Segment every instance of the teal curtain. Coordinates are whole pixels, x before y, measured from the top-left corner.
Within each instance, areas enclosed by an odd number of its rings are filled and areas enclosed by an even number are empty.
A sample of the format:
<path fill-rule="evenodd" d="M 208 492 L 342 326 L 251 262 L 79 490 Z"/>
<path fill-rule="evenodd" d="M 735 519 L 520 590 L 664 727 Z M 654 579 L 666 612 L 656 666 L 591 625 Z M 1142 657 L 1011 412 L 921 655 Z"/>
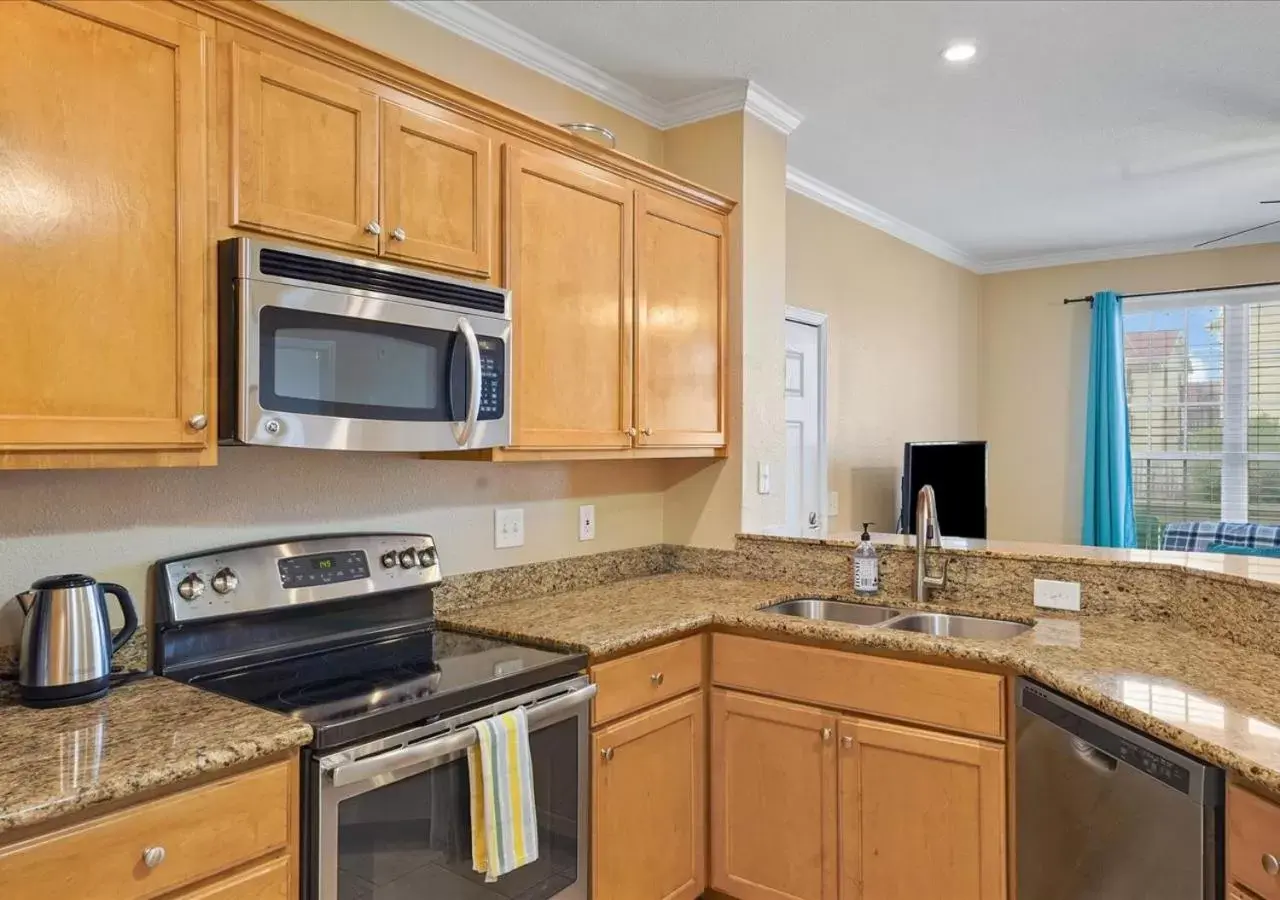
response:
<path fill-rule="evenodd" d="M 1083 543 L 1090 546 L 1115 547 L 1132 547 L 1136 545 L 1136 533 L 1125 375 L 1122 303 L 1117 293 L 1106 291 L 1094 294 L 1092 308 L 1091 355 L 1088 392 L 1084 494 Z"/>

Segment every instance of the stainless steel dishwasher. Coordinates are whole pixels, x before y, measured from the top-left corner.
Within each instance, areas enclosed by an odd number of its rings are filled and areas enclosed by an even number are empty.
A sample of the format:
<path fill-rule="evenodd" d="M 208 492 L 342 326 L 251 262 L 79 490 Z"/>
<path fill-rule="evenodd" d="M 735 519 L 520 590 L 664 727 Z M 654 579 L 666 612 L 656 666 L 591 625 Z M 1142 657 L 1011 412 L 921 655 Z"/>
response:
<path fill-rule="evenodd" d="M 1222 900 L 1224 772 L 1168 747 L 1034 682 L 1020 678 L 1017 683 L 1016 806 L 1017 900 Z"/>

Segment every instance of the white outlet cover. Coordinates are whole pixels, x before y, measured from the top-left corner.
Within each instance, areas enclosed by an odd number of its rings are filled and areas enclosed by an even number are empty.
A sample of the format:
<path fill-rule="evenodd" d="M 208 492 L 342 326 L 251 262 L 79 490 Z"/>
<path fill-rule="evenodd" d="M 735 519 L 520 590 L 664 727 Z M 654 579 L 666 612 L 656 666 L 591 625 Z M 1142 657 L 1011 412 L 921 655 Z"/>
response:
<path fill-rule="evenodd" d="M 524 521 L 522 508 L 497 508 L 495 512 L 495 528 L 494 545 L 496 549 L 510 548 L 524 546 Z"/>
<path fill-rule="evenodd" d="M 579 508 L 579 532 L 578 537 L 580 541 L 585 541 L 594 540 L 596 532 L 596 522 L 595 509 L 594 505 L 581 505 Z"/>
<path fill-rule="evenodd" d="M 771 493 L 770 465 L 766 462 L 758 462 L 758 493 L 761 495 L 767 495 Z"/>
<path fill-rule="evenodd" d="M 1072 611 L 1079 611 L 1081 603 L 1081 587 L 1079 582 L 1072 582 L 1041 579 L 1034 579 L 1033 596 L 1035 607 Z"/>

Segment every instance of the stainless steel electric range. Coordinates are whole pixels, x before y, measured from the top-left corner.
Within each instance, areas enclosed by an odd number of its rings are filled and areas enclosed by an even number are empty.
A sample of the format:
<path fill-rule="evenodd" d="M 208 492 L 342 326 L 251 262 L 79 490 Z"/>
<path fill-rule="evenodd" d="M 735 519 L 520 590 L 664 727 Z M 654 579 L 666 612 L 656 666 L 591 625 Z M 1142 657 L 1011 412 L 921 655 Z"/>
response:
<path fill-rule="evenodd" d="M 431 535 L 349 533 L 229 547 L 161 561 L 155 565 L 155 671 L 161 675 L 304 720 L 314 728 L 314 741 L 302 751 L 303 897 L 307 900 L 398 900 L 414 896 L 438 900 L 587 900 L 588 703 L 596 688 L 582 675 L 586 656 L 543 650 L 436 627 L 432 589 L 441 582 L 440 561 Z M 471 722 L 522 705 L 529 716 L 540 860 L 488 884 L 471 869 L 466 748 L 476 740 Z"/>

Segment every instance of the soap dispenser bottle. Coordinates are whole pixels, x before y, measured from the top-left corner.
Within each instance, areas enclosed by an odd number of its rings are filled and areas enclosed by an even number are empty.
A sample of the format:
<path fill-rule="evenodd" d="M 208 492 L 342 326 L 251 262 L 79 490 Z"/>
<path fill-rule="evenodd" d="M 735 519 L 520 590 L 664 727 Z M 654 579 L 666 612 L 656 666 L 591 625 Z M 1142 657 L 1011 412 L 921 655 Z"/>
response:
<path fill-rule="evenodd" d="M 879 576 L 878 557 L 869 532 L 870 522 L 864 522 L 860 542 L 855 549 L 853 562 L 854 576 L 854 593 L 860 596 L 875 596 L 879 590 Z"/>

